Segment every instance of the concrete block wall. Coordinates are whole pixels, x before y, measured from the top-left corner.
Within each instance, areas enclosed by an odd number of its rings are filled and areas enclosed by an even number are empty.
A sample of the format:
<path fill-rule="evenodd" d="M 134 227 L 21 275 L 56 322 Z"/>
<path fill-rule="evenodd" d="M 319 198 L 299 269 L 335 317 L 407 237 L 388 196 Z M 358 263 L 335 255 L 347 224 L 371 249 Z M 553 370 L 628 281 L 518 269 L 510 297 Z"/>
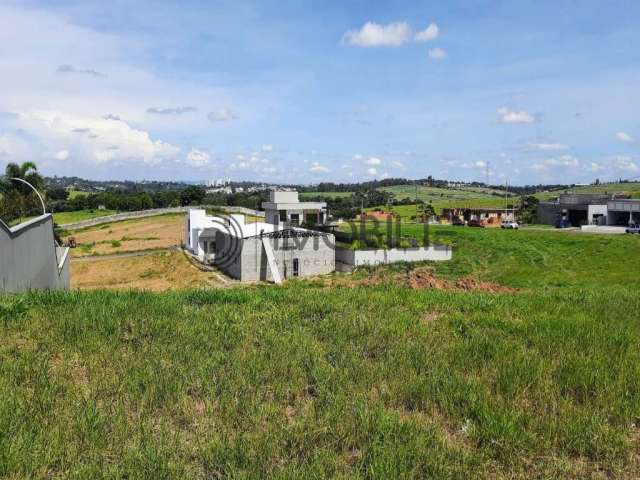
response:
<path fill-rule="evenodd" d="M 293 248 L 287 248 L 283 243 L 284 239 L 267 237 L 274 251 L 275 259 L 282 277 L 284 278 L 286 268 L 286 278 L 293 278 L 293 259 L 298 257 L 299 273 L 300 277 L 314 276 L 333 272 L 335 268 L 334 238 L 330 233 L 323 236 L 297 239 L 299 243 Z M 215 264 L 229 275 L 242 281 L 273 281 L 272 271 L 268 266 L 261 237 L 244 238 L 237 249 L 233 249 L 232 256 L 223 258 L 216 254 Z M 223 249 L 229 243 L 219 243 L 233 241 L 224 233 L 220 231 L 216 238 L 216 245 Z M 294 247 L 294 239 L 289 239 L 289 246 Z"/>

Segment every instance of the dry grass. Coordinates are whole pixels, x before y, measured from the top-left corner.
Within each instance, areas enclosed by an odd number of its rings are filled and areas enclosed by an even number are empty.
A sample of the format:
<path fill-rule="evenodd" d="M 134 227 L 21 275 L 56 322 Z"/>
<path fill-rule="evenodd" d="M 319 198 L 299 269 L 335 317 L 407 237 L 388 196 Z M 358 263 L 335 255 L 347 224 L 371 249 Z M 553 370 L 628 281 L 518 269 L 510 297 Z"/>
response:
<path fill-rule="evenodd" d="M 71 288 L 85 290 L 102 289 L 117 290 L 128 289 L 143 289 L 157 292 L 176 289 L 217 286 L 221 285 L 215 274 L 201 271 L 191 264 L 181 252 L 161 252 L 148 255 L 133 257 L 102 259 L 87 261 L 73 261 L 71 267 Z"/>
<path fill-rule="evenodd" d="M 79 247 L 71 251 L 73 256 L 101 255 L 169 247 L 181 244 L 183 239 L 184 215 L 166 215 L 122 221 L 98 226 L 71 233 Z"/>

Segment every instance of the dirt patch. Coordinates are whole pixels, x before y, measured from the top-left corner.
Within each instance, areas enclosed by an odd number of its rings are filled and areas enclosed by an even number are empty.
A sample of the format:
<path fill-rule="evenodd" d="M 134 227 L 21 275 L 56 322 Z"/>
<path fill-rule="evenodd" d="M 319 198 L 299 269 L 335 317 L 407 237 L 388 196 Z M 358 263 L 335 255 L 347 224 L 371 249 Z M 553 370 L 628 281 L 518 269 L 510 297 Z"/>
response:
<path fill-rule="evenodd" d="M 122 221 L 94 227 L 77 232 L 71 232 L 70 236 L 75 238 L 78 247 L 71 250 L 72 256 L 100 255 L 170 247 L 182 244 L 184 225 L 184 215 L 165 215 Z"/>
<path fill-rule="evenodd" d="M 493 293 L 501 293 L 516 292 L 517 289 L 485 281 L 481 281 L 471 277 L 465 277 L 455 280 L 448 280 L 436 276 L 430 267 L 424 267 L 402 272 L 389 272 L 383 269 L 376 271 L 365 277 L 359 277 L 355 274 L 351 276 L 335 276 L 325 279 L 324 287 L 333 287 L 340 286 L 351 288 L 362 286 L 374 286 L 386 283 L 404 286 L 415 290 L 430 289 L 457 291 L 479 291 Z"/>
<path fill-rule="evenodd" d="M 445 281 L 434 276 L 432 272 L 425 270 L 413 270 L 408 277 L 408 283 L 411 288 L 416 289 L 425 289 L 429 288 L 442 289 L 450 289 L 451 286 Z"/>
<path fill-rule="evenodd" d="M 142 289 L 154 291 L 163 291 L 175 289 L 209 287 L 222 285 L 213 272 L 204 272 L 195 267 L 187 260 L 182 252 L 163 252 L 150 255 L 132 257 L 103 259 L 92 261 L 80 261 L 71 263 L 71 288 L 92 290 L 93 289 Z"/>
<path fill-rule="evenodd" d="M 504 286 L 490 282 L 482 281 L 469 277 L 464 277 L 454 281 L 442 279 L 435 276 L 430 270 L 424 269 L 418 269 L 409 273 L 409 278 L 408 282 L 410 287 L 414 289 L 421 289 L 432 288 L 444 290 L 465 291 L 480 291 L 494 293 L 516 292 L 516 289 Z"/>

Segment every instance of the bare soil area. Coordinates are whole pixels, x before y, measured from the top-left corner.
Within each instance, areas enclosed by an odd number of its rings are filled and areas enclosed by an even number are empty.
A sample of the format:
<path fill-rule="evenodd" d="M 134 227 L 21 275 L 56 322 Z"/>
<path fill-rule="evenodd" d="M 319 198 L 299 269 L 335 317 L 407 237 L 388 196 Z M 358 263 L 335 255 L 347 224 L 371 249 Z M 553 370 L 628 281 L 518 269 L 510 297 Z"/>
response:
<path fill-rule="evenodd" d="M 102 259 L 92 259 L 92 261 L 72 260 L 71 267 L 71 288 L 84 290 L 105 289 L 138 289 L 149 290 L 157 292 L 176 289 L 210 287 L 223 286 L 216 274 L 209 272 L 203 272 L 190 263 L 182 252 L 170 252 L 166 251 L 142 256 Z"/>

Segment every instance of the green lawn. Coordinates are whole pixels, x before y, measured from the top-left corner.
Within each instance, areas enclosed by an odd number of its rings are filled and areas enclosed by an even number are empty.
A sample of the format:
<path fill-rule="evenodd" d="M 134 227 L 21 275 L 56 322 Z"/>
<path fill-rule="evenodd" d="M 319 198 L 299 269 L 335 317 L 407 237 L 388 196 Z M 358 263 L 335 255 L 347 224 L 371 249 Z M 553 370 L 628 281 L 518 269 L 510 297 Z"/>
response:
<path fill-rule="evenodd" d="M 431 203 L 438 214 L 440 214 L 442 208 L 454 208 L 458 207 L 475 208 L 504 208 L 506 203 L 504 193 L 499 196 L 488 193 L 487 189 L 473 188 L 465 189 L 441 188 L 435 187 L 419 186 L 417 190 L 417 198 L 427 203 Z M 398 185 L 390 187 L 383 187 L 382 190 L 394 193 L 397 200 L 401 200 L 405 198 L 416 199 L 416 187 L 409 185 Z M 514 197 L 506 201 L 509 202 L 519 202 L 519 197 Z"/>
<path fill-rule="evenodd" d="M 115 210 L 78 210 L 80 211 L 64 212 L 58 212 L 53 214 L 54 222 L 60 225 L 71 223 L 79 222 L 85 220 L 98 217 L 110 215 L 117 213 Z"/>
<path fill-rule="evenodd" d="M 71 190 L 69 193 L 69 199 L 72 199 L 77 197 L 90 195 L 92 193 L 88 192 L 75 190 Z"/>
<path fill-rule="evenodd" d="M 518 292 L 494 293 L 411 289 L 395 280 L 413 266 L 397 265 L 372 272 L 389 280 L 376 284 L 357 284 L 371 273 L 366 268 L 349 277 L 336 276 L 333 281 L 353 281 L 352 288 L 332 287 L 319 280 L 290 282 L 280 287 L 266 285 L 158 294 L 140 292 L 36 293 L 0 297 L 0 477 L 17 478 L 392 478 L 637 478 L 640 471 L 640 354 L 639 289 L 640 243 L 639 236 L 599 236 L 562 232 L 436 227 L 429 235 L 455 244 L 454 261 L 430 266 L 443 278 L 473 277 L 517 288 Z M 418 225 L 403 225 L 404 235 L 422 235 Z"/>

